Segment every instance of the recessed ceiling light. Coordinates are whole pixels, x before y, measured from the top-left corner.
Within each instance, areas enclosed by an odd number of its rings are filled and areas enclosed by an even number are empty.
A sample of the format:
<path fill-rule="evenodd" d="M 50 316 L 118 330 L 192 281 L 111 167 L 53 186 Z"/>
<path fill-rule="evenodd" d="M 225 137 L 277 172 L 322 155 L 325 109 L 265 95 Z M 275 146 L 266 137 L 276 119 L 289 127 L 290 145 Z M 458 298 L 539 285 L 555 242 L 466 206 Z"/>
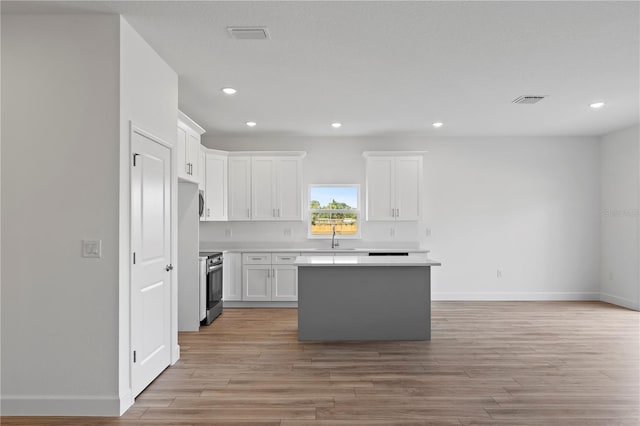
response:
<path fill-rule="evenodd" d="M 248 121 L 247 123 L 246 121 L 246 125 L 249 127 L 254 127 L 258 124 L 257 123 L 252 121 Z"/>
<path fill-rule="evenodd" d="M 228 95 L 233 95 L 237 93 L 237 90 L 233 88 L 229 87 L 224 87 L 226 88 L 221 89 L 223 93 L 227 94 Z"/>
<path fill-rule="evenodd" d="M 596 102 L 589 105 L 589 106 L 594 109 L 598 109 L 604 106 L 604 102 Z"/>
<path fill-rule="evenodd" d="M 444 123 L 440 122 L 434 122 L 432 125 L 437 128 L 442 127 Z"/>
<path fill-rule="evenodd" d="M 335 123 L 331 123 L 331 126 L 334 128 L 339 128 L 343 125 L 342 124 L 338 122 L 333 122 Z"/>

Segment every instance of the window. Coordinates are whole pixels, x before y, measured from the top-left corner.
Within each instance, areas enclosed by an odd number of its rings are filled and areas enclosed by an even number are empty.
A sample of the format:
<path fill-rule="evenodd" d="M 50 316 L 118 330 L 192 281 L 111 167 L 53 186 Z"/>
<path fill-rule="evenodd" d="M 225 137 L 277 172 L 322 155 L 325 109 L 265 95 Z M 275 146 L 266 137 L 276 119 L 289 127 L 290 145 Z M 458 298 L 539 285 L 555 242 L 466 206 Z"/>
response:
<path fill-rule="evenodd" d="M 351 184 L 347 185 L 309 185 L 309 238 L 331 238 L 335 226 L 335 233 L 342 238 L 360 238 L 360 208 L 359 185 Z"/>

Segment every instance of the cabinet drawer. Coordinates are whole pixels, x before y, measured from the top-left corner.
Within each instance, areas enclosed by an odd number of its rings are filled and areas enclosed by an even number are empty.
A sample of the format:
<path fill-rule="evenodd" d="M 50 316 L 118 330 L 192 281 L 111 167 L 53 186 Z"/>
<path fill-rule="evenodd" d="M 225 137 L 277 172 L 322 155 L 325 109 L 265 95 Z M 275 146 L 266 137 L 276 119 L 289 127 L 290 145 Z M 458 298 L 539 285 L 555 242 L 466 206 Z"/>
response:
<path fill-rule="evenodd" d="M 264 264 L 271 265 L 271 253 L 243 253 L 243 264 Z"/>
<path fill-rule="evenodd" d="M 274 253 L 273 252 L 272 257 L 273 264 L 293 264 L 295 261 L 296 257 L 300 256 L 300 253 Z"/>

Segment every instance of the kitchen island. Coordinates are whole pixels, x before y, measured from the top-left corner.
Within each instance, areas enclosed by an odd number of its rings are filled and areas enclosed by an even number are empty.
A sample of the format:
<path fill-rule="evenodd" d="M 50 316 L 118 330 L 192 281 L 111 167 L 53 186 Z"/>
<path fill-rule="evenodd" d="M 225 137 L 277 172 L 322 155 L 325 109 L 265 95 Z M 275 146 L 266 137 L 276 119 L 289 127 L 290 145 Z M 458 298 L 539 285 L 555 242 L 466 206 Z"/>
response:
<path fill-rule="evenodd" d="M 298 268 L 298 340 L 430 340 L 430 304 L 431 300 L 430 281 L 430 268 L 441 264 L 429 259 L 426 254 L 410 256 L 299 256 L 295 262 Z"/>

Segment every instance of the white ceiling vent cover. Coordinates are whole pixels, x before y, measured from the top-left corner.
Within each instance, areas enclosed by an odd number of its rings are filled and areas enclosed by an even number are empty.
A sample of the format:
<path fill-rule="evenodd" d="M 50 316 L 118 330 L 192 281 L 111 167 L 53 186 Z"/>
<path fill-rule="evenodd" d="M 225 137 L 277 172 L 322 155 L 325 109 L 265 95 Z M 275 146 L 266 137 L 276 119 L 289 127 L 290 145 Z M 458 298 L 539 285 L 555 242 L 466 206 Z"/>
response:
<path fill-rule="evenodd" d="M 546 95 L 542 96 L 526 95 L 525 96 L 521 96 L 512 101 L 512 103 L 521 104 L 533 104 L 537 103 L 547 97 Z"/>
<path fill-rule="evenodd" d="M 242 40 L 262 40 L 270 38 L 269 33 L 266 27 L 227 27 L 227 30 L 231 38 Z"/>

